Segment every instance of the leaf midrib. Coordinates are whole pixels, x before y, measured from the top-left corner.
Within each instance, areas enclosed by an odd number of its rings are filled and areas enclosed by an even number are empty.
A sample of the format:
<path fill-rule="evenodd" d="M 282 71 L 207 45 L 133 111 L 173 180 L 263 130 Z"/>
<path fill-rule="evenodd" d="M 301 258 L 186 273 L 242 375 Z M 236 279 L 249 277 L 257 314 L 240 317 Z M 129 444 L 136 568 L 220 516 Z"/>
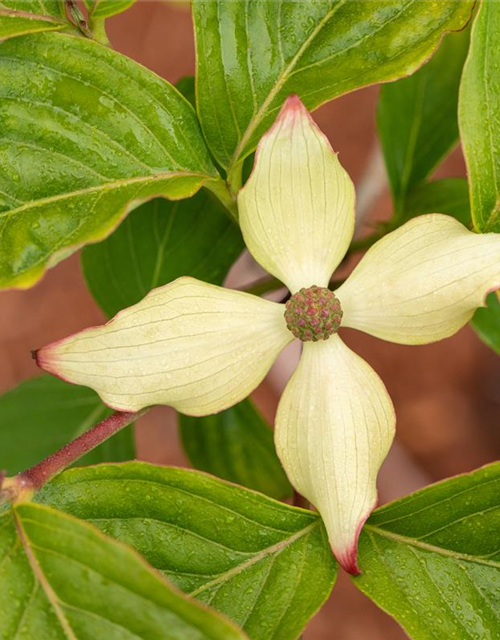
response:
<path fill-rule="evenodd" d="M 311 43 L 325 25 L 336 12 L 348 0 L 339 0 L 325 15 L 311 32 L 307 38 L 299 48 L 280 75 L 275 84 L 258 110 L 252 117 L 234 152 L 233 156 L 229 164 L 230 167 L 234 166 L 238 161 L 240 155 L 262 117 L 264 112 L 286 82 L 289 76 L 300 59 Z"/>
<path fill-rule="evenodd" d="M 68 640 L 78 640 L 65 615 L 60 605 L 60 601 L 50 585 L 37 560 L 32 549 L 28 538 L 23 528 L 21 520 L 16 512 L 15 508 L 12 508 L 12 515 L 17 533 L 22 545 L 36 581 L 39 583 L 52 607 L 64 633 Z"/>
<path fill-rule="evenodd" d="M 78 190 L 72 191 L 27 202 L 19 207 L 0 213 L 0 219 L 12 216 L 35 207 L 75 197 L 80 197 L 92 193 L 115 189 L 132 184 L 136 184 L 160 181 L 177 177 L 199 177 L 208 180 L 213 178 L 205 173 L 201 172 L 187 171 L 174 171 L 153 174 L 149 176 L 143 176 L 116 180 Z"/>
<path fill-rule="evenodd" d="M 0 17 L 4 16 L 7 17 L 18 17 L 28 19 L 32 19 L 52 23 L 57 26 L 65 26 L 64 22 L 52 16 L 32 13 L 30 12 L 11 9 L 7 8 L 0 4 Z"/>
<path fill-rule="evenodd" d="M 319 518 L 316 521 L 287 538 L 271 546 L 266 548 L 255 554 L 252 558 L 221 574 L 216 578 L 206 583 L 188 594 L 193 597 L 198 597 L 198 595 L 217 584 L 225 582 L 266 558 L 271 556 L 275 556 L 301 538 L 310 534 L 314 528 L 319 526 L 321 522 Z"/>
<path fill-rule="evenodd" d="M 294 55 L 286 67 L 279 76 L 275 84 L 258 110 L 252 117 L 244 133 L 237 146 L 229 164 L 229 170 L 238 163 L 240 155 L 251 138 L 265 111 L 290 77 L 296 73 L 295 67 L 311 43 L 336 12 L 348 1 L 346 0 L 339 0 L 325 15 L 318 23 L 301 46 Z M 403 6 L 401 11 L 391 17 L 389 21 L 383 23 L 377 31 L 386 27 L 388 23 L 400 17 L 408 8 L 408 6 Z M 359 45 L 359 41 L 350 47 Z M 414 4 L 415 0 L 411 0 L 410 4 Z M 368 36 L 364 36 L 360 41 L 364 40 Z M 306 69 L 314 65 L 309 65 L 303 69 Z"/>
<path fill-rule="evenodd" d="M 67 478 L 70 474 L 83 475 L 81 479 L 72 479 L 71 483 L 72 487 L 80 484 L 115 483 L 121 486 L 125 480 L 134 483 L 150 484 L 163 490 L 167 488 L 200 500 L 208 504 L 259 527 L 281 534 L 290 535 L 290 530 L 281 529 L 267 525 L 244 514 L 226 505 L 206 497 L 204 493 L 198 493 L 193 489 L 187 489 L 175 484 L 175 481 L 161 481 L 144 477 L 112 476 L 103 476 L 96 480 L 88 480 L 85 476 L 85 470 L 81 468 L 66 470 L 65 474 Z M 258 505 L 266 504 L 266 508 L 278 514 L 282 514 L 289 506 L 250 490 L 245 491 L 256 496 Z M 117 468 L 131 466 L 140 467 L 145 464 L 146 468 L 150 464 L 135 460 L 134 462 L 113 463 L 113 467 Z M 314 524 L 320 519 L 313 511 L 302 511 L 301 516 L 311 521 L 307 526 Z M 192 475 L 200 475 L 199 471 L 183 470 Z M 109 465 L 103 464 L 103 468 Z M 209 478 L 209 474 L 204 474 Z"/>
<path fill-rule="evenodd" d="M 373 525 L 365 525 L 364 530 L 369 533 L 373 533 L 377 535 L 399 543 L 426 551 L 436 553 L 439 555 L 452 558 L 455 560 L 461 560 L 500 569 L 500 562 L 483 559 L 482 557 L 458 552 L 433 545 L 411 537 L 385 530 Z"/>

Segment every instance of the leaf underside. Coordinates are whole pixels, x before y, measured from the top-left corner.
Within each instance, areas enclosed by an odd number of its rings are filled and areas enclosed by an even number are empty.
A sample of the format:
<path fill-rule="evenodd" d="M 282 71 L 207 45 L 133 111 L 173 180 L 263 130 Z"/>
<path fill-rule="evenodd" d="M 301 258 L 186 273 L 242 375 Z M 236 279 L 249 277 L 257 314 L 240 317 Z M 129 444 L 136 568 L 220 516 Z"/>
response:
<path fill-rule="evenodd" d="M 109 317 L 114 316 L 117 312 L 138 302 L 153 288 L 164 285 L 182 276 L 191 276 L 220 286 L 231 265 L 243 249 L 244 245 L 238 226 L 230 219 L 220 203 L 207 193 L 202 190 L 192 198 L 173 202 L 163 199 L 155 199 L 135 209 L 108 238 L 102 242 L 85 248 L 82 254 L 82 263 L 85 277 L 90 290 L 97 302 Z"/>

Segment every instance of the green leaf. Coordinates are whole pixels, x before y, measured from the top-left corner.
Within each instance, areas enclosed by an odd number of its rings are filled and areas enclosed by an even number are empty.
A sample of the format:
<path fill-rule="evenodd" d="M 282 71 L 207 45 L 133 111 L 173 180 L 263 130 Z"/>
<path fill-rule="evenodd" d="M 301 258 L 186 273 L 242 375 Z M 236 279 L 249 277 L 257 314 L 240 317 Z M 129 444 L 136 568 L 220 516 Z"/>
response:
<path fill-rule="evenodd" d="M 244 401 L 218 414 L 198 418 L 189 416 L 179 415 L 179 424 L 183 447 L 193 465 L 197 468 L 222 478 L 258 491 L 280 500 L 293 494 L 293 490 L 283 470 L 275 450 L 272 431 L 254 405 L 249 399 Z"/>
<path fill-rule="evenodd" d="M 454 217 L 467 227 L 471 226 L 471 220 L 468 185 L 466 179 L 460 178 L 448 178 L 421 184 L 413 188 L 405 200 L 402 217 L 405 221 L 416 216 L 429 213 L 444 213 Z"/>
<path fill-rule="evenodd" d="M 46 640 L 216 640 L 244 640 L 244 636 L 229 621 L 185 598 L 129 548 L 105 536 L 88 524 L 44 506 L 26 503 L 19 504 L 0 516 L 0 637 L 7 639 Z"/>
<path fill-rule="evenodd" d="M 498 115 L 500 111 L 500 84 L 498 80 L 500 52 L 500 42 L 497 35 L 500 31 L 500 2 L 485 0 L 481 5 L 472 30 L 470 52 L 464 70 L 460 93 L 459 118 L 462 144 L 468 170 L 471 195 L 472 218 L 476 229 L 481 232 L 500 232 L 500 119 Z"/>
<path fill-rule="evenodd" d="M 88 285 L 95 299 L 108 316 L 113 316 L 120 310 L 139 302 L 151 289 L 165 284 L 181 276 L 191 276 L 216 284 L 221 284 L 231 265 L 245 247 L 238 227 L 228 216 L 221 204 L 207 192 L 200 192 L 192 198 L 175 202 L 159 199 L 146 203 L 131 213 L 113 234 L 103 242 L 87 247 L 82 253 L 82 264 Z"/>
<path fill-rule="evenodd" d="M 146 463 L 135 462 L 70 470 L 56 478 L 37 495 L 38 500 L 93 523 L 107 534 L 133 546 L 154 566 L 186 592 L 225 614 L 244 628 L 252 640 L 293 640 L 329 595 L 336 576 L 336 567 L 321 520 L 317 514 L 288 506 L 256 493 L 197 472 L 174 468 L 155 467 Z"/>
<path fill-rule="evenodd" d="M 445 32 L 463 28 L 471 14 L 473 2 L 446 0 L 436 2 L 341 0 L 298 0 L 291 2 L 264 0 L 257 2 L 250 0 L 195 0 L 193 4 L 197 53 L 197 101 L 200 119 L 208 144 L 219 163 L 230 170 L 254 150 L 259 139 L 272 123 L 288 94 L 298 93 L 308 108 L 313 109 L 337 96 L 373 83 L 392 80 L 412 73 L 430 56 Z"/>
<path fill-rule="evenodd" d="M 396 618 L 414 640 L 496 638 L 500 627 L 500 555 L 498 531 L 500 524 L 500 463 L 495 463 L 469 474 L 455 477 L 433 485 L 375 511 L 365 526 L 360 538 L 359 563 L 363 573 L 354 580 L 356 586 L 380 607 Z"/>
<path fill-rule="evenodd" d="M 194 108 L 196 108 L 196 95 L 195 80 L 194 76 L 185 76 L 179 80 L 176 84 L 177 89 L 181 92 L 183 96 L 187 99 Z"/>
<path fill-rule="evenodd" d="M 39 0 L 36 2 L 26 2 L 26 0 L 0 0 L 0 41 L 13 37 L 23 35 L 44 31 L 50 31 L 59 30 L 73 26 L 67 19 L 64 9 L 64 4 L 62 0 Z"/>
<path fill-rule="evenodd" d="M 174 199 L 190 196 L 208 179 L 217 176 L 203 141 L 194 110 L 176 89 L 141 66 L 108 48 L 87 39 L 56 33 L 44 33 L 0 43 L 0 128 L 0 286 L 28 287 L 37 280 L 47 266 L 51 266 L 83 244 L 105 238 L 129 210 L 155 194 Z"/>
<path fill-rule="evenodd" d="M 500 301 L 497 293 L 491 292 L 486 299 L 486 307 L 477 309 L 471 322 L 473 328 L 481 340 L 496 353 L 500 355 Z"/>
<path fill-rule="evenodd" d="M 401 208 L 403 200 L 410 188 L 424 180 L 458 141 L 459 136 L 457 115 L 459 83 L 469 44 L 469 29 L 460 33 L 447 36 L 431 61 L 413 75 L 382 87 L 377 109 L 377 124 L 390 183 L 397 209 Z"/>
<path fill-rule="evenodd" d="M 134 4 L 136 0 L 83 0 L 91 18 L 99 18 L 101 19 L 110 17 L 126 10 Z"/>
<path fill-rule="evenodd" d="M 79 435 L 112 413 L 101 401 L 95 392 L 87 388 L 69 384 L 52 376 L 43 376 L 24 382 L 0 397 L 0 468 L 7 471 L 10 476 L 28 468 L 60 448 Z M 78 464 L 95 464 L 101 462 L 123 461 L 133 459 L 135 455 L 133 428 L 128 427 L 123 430 L 79 460 Z"/>

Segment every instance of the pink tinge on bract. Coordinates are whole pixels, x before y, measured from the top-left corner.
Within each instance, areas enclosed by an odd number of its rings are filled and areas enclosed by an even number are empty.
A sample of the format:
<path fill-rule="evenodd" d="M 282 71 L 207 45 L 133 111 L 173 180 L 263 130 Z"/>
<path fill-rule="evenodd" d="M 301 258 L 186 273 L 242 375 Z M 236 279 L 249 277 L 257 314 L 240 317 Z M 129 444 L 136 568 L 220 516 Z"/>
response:
<path fill-rule="evenodd" d="M 296 125 L 303 119 L 307 120 L 308 125 L 312 126 L 326 143 L 333 153 L 337 155 L 331 146 L 331 144 L 327 137 L 319 127 L 297 94 L 290 94 L 283 104 L 277 117 L 274 123 L 264 135 L 261 139 L 257 147 L 254 168 L 259 151 L 259 147 L 262 147 L 265 139 L 277 129 L 289 129 L 291 136 Z"/>
<path fill-rule="evenodd" d="M 335 157 L 338 153 L 334 151 L 329 140 L 313 119 L 311 114 L 304 105 L 300 98 L 297 94 L 292 94 L 287 97 L 282 106 L 275 121 L 272 125 L 261 138 L 256 149 L 253 167 L 250 175 L 250 179 L 256 168 L 260 153 L 267 139 L 276 132 L 277 129 L 288 130 L 291 138 L 295 127 L 303 119 L 307 120 L 309 126 L 313 127 L 319 135 L 326 143 Z M 246 187 L 249 183 L 249 179 L 240 191 L 240 194 L 244 192 Z"/>
<path fill-rule="evenodd" d="M 59 371 L 57 366 L 57 362 L 51 355 L 52 349 L 67 339 L 64 338 L 32 352 L 32 356 L 39 368 L 48 373 L 53 375 L 66 382 L 72 383 L 71 381 L 62 375 Z"/>
<path fill-rule="evenodd" d="M 297 120 L 304 116 L 311 121 L 312 119 L 311 115 L 305 107 L 300 98 L 297 94 L 291 94 L 285 101 L 273 126 L 270 130 L 277 125 L 286 125 L 288 124 L 293 127 Z"/>
<path fill-rule="evenodd" d="M 357 559 L 359 538 L 364 525 L 366 521 L 373 511 L 377 506 L 378 500 L 376 500 L 371 508 L 360 522 L 357 528 L 351 545 L 344 549 L 340 550 L 336 550 L 332 544 L 332 551 L 342 568 L 351 575 L 356 576 L 361 574 L 362 572 L 358 566 Z"/>

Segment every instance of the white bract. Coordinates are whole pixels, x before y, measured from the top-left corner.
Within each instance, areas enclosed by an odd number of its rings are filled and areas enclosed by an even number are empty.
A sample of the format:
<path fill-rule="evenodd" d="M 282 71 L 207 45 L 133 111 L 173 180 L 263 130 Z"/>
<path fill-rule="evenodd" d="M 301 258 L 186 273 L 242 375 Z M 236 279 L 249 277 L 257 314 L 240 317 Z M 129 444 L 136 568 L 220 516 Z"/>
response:
<path fill-rule="evenodd" d="M 167 404 L 189 415 L 205 415 L 223 410 L 243 399 L 262 381 L 280 351 L 294 339 L 284 320 L 284 305 L 187 278 L 181 278 L 148 294 L 141 302 L 121 312 L 106 325 L 87 330 L 41 349 L 36 356 L 41 367 L 71 382 L 94 388 L 108 406 L 133 413 L 152 404 Z M 393 440 L 395 419 L 392 403 L 379 376 L 344 344 L 336 332 L 324 340 L 305 342 L 301 360 L 281 399 L 276 420 L 277 452 L 292 483 L 322 514 L 335 555 L 346 571 L 357 573 L 357 541 L 361 527 L 376 503 L 376 476 Z M 260 142 L 252 175 L 238 197 L 241 227 L 249 251 L 267 271 L 283 281 L 294 295 L 302 288 L 327 286 L 333 272 L 346 253 L 354 230 L 354 187 L 329 144 L 297 97 L 290 96 L 272 128 Z M 468 322 L 488 291 L 500 287 L 500 234 L 475 235 L 451 217 L 434 213 L 414 219 L 373 245 L 347 280 L 335 293 L 343 310 L 342 325 L 361 330 L 383 339 L 404 344 L 423 344 L 450 336 Z"/>

